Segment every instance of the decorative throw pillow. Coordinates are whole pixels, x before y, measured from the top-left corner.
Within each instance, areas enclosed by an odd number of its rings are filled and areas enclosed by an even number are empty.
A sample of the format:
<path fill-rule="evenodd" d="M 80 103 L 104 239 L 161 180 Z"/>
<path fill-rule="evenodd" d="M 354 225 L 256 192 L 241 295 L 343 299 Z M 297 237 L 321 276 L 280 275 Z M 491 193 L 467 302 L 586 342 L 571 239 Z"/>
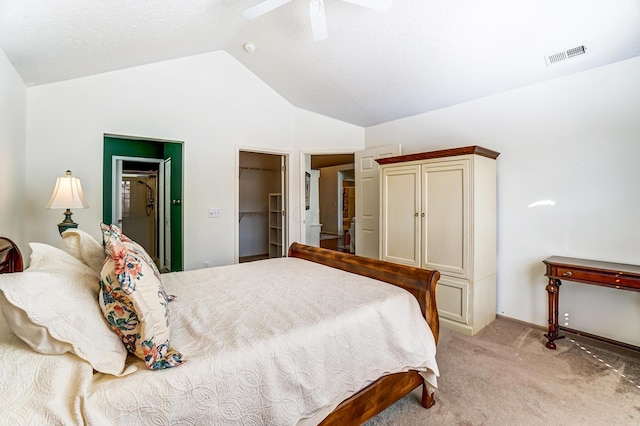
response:
<path fill-rule="evenodd" d="M 131 239 L 122 233 L 122 230 L 118 226 L 113 224 L 109 225 L 101 224 L 101 229 L 103 233 L 103 240 L 105 236 L 105 227 L 107 232 L 111 234 L 107 238 L 119 238 L 122 243 L 127 247 L 135 251 L 139 257 L 141 257 L 153 270 L 155 275 L 159 278 L 160 274 L 159 270 L 156 265 L 152 258 L 141 245 Z M 105 250 L 109 250 L 108 249 L 105 244 Z"/>
<path fill-rule="evenodd" d="M 107 257 L 101 272 L 99 303 L 104 315 L 111 327 L 121 339 L 128 351 L 144 361 L 148 369 L 163 369 L 177 366 L 185 361 L 181 353 L 170 347 L 170 322 L 168 305 L 169 299 L 165 292 L 157 269 L 144 249 L 124 236 L 116 226 L 101 225 Z"/>
<path fill-rule="evenodd" d="M 96 300 L 99 287 L 99 276 L 79 260 L 62 250 L 45 244 L 31 243 L 32 252 L 30 266 L 24 273 L 0 274 L 0 288 L 4 296 L 0 300 L 3 314 L 12 331 L 33 349 L 44 354 L 57 354 L 71 352 L 90 363 L 94 369 L 103 373 L 115 375 L 123 375 L 127 352 L 121 341 L 111 331 L 104 319 Z"/>
<path fill-rule="evenodd" d="M 63 241 L 63 249 L 76 258 L 80 260 L 98 274 L 100 274 L 106 256 L 102 243 L 98 242 L 95 238 L 83 230 L 77 229 L 68 229 L 61 234 Z"/>

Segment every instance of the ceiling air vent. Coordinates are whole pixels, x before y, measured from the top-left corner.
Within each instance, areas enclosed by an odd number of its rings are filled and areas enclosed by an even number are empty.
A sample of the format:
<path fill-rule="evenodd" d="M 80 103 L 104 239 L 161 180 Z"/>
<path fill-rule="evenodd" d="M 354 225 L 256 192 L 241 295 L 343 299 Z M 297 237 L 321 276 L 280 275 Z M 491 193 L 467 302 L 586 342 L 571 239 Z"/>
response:
<path fill-rule="evenodd" d="M 587 48 L 584 44 L 579 46 L 571 48 L 567 50 L 556 53 L 545 57 L 546 62 L 548 66 L 579 56 L 583 55 L 587 53 Z"/>

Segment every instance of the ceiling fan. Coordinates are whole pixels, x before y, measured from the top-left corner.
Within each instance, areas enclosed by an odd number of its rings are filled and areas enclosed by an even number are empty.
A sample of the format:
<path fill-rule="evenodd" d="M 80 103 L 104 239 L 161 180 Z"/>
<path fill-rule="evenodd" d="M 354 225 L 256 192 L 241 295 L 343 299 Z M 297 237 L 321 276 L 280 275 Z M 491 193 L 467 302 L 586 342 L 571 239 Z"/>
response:
<path fill-rule="evenodd" d="M 318 41 L 326 39 L 328 35 L 324 6 L 324 0 L 309 0 L 309 9 L 311 25 L 314 41 Z M 264 1 L 244 11 L 243 14 L 247 19 L 254 19 L 263 15 L 279 7 L 292 1 L 293 0 L 264 0 Z M 363 7 L 376 10 L 387 10 L 393 0 L 340 0 Z"/>

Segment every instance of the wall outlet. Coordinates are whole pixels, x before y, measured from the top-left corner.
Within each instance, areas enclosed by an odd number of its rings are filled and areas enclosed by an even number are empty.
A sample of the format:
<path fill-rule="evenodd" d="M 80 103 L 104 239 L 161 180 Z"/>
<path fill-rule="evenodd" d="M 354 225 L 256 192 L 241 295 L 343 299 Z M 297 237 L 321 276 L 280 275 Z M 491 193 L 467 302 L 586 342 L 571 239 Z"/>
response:
<path fill-rule="evenodd" d="M 203 261 L 203 268 L 209 268 L 210 266 L 210 261 Z"/>
<path fill-rule="evenodd" d="M 208 217 L 211 218 L 221 218 L 221 209 L 219 208 L 211 208 L 209 209 L 208 210 Z"/>

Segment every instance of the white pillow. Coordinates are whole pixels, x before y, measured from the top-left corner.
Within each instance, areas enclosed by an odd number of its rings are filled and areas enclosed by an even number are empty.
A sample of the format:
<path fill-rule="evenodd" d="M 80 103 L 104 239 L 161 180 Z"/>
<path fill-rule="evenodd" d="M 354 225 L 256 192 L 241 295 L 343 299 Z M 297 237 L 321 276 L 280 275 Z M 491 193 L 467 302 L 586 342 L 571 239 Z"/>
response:
<path fill-rule="evenodd" d="M 12 331 L 33 349 L 37 352 L 44 354 L 62 354 L 68 352 L 73 352 L 73 347 L 71 344 L 59 341 L 51 336 L 47 328 L 34 323 L 29 318 L 26 312 L 10 303 L 0 290 L 0 307 L 7 323 Z"/>
<path fill-rule="evenodd" d="M 80 260 L 99 275 L 106 256 L 102 244 L 89 234 L 81 229 L 68 229 L 61 234 L 63 241 L 63 250 Z"/>
<path fill-rule="evenodd" d="M 70 351 L 90 363 L 95 370 L 112 375 L 122 375 L 127 355 L 126 349 L 120 340 L 110 329 L 103 316 L 97 301 L 99 278 L 96 273 L 83 263 L 64 251 L 55 247 L 38 243 L 29 243 L 32 250 L 30 267 L 23 273 L 0 274 L 0 289 L 4 294 L 4 300 L 0 300 L 3 315 L 13 332 L 37 352 L 48 354 L 58 354 Z"/>

